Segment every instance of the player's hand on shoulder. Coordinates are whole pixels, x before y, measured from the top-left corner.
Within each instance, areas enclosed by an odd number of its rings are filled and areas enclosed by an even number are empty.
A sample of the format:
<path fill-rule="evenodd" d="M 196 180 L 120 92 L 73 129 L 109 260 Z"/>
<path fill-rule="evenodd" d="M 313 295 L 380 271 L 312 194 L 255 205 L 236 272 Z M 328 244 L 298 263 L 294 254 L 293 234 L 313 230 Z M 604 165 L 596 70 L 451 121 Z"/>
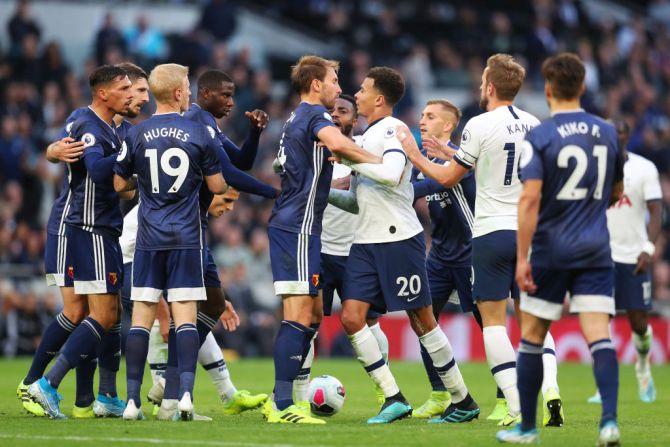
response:
<path fill-rule="evenodd" d="M 440 140 L 433 136 L 429 136 L 422 140 L 422 147 L 426 150 L 428 158 L 439 158 L 445 160 L 451 160 L 457 151 L 449 147 L 447 143 Z"/>
<path fill-rule="evenodd" d="M 268 114 L 264 110 L 256 109 L 251 112 L 247 111 L 245 112 L 245 116 L 249 119 L 252 126 L 261 130 L 265 129 L 268 124 L 270 119 Z"/>
<path fill-rule="evenodd" d="M 81 141 L 76 141 L 70 137 L 66 137 L 50 145 L 47 155 L 67 163 L 77 162 L 83 153 L 85 143 Z"/>
<path fill-rule="evenodd" d="M 402 145 L 405 152 L 410 159 L 414 156 L 421 156 L 417 143 L 408 127 L 405 125 L 397 125 L 396 128 L 396 136 Z"/>
<path fill-rule="evenodd" d="M 517 259 L 516 273 L 515 277 L 520 290 L 531 294 L 536 292 L 537 288 L 532 276 L 532 267 L 527 259 Z"/>

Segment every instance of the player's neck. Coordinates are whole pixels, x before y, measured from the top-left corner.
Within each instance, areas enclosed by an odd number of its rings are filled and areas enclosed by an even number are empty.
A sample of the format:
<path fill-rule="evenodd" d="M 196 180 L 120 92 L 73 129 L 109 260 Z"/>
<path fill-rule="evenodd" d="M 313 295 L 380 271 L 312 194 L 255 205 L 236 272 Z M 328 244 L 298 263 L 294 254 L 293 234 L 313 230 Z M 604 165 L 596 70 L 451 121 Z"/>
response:
<path fill-rule="evenodd" d="M 108 124 L 114 124 L 113 119 L 116 113 L 112 110 L 108 108 L 105 104 L 98 101 L 94 100 L 90 106 L 89 105 L 90 109 L 94 111 L 97 116 Z"/>
<path fill-rule="evenodd" d="M 300 101 L 303 102 L 307 103 L 311 105 L 323 105 L 319 94 L 310 92 L 311 93 L 301 94 L 300 97 Z"/>
<path fill-rule="evenodd" d="M 389 116 L 392 116 L 392 109 L 387 107 L 381 108 L 375 108 L 373 112 L 366 116 L 367 123 L 373 123 L 382 119 Z"/>
<path fill-rule="evenodd" d="M 123 115 L 117 114 L 115 116 L 114 114 L 113 120 L 114 124 L 118 127 L 123 121 L 125 117 Z"/>
<path fill-rule="evenodd" d="M 491 98 L 488 103 L 487 107 L 487 111 L 492 111 L 500 107 L 505 106 L 511 106 L 513 105 L 513 101 L 505 100 L 500 100 L 496 98 Z"/>
<path fill-rule="evenodd" d="M 178 104 L 158 103 L 157 102 L 156 112 L 153 114 L 157 115 L 162 114 L 177 113 L 181 113 L 181 110 Z"/>
<path fill-rule="evenodd" d="M 581 106 L 579 98 L 572 100 L 558 100 L 552 99 L 549 104 L 550 110 L 552 114 L 554 113 L 568 111 L 572 111 L 581 109 Z"/>

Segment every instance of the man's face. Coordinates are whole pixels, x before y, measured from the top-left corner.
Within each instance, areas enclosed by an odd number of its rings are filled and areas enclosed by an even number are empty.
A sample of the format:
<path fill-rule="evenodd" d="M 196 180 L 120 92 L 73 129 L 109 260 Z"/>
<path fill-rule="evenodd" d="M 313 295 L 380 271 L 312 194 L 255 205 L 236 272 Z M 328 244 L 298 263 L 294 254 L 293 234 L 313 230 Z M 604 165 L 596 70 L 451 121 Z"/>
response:
<path fill-rule="evenodd" d="M 118 78 L 99 90 L 102 91 L 103 97 L 107 106 L 117 114 L 126 115 L 131 104 L 133 97 L 131 89 L 132 84 L 127 76 Z"/>
<path fill-rule="evenodd" d="M 235 202 L 239 199 L 239 192 L 231 187 L 224 194 L 216 195 L 213 197 L 212 201 L 208 210 L 209 214 L 215 217 L 219 217 L 225 213 L 233 210 Z"/>
<path fill-rule="evenodd" d="M 233 83 L 226 82 L 220 84 L 219 88 L 212 90 L 206 90 L 205 94 L 207 103 L 207 110 L 218 119 L 227 116 L 230 112 L 234 105 L 234 99 L 233 99 L 235 88 Z"/>
<path fill-rule="evenodd" d="M 451 127 L 453 131 L 453 122 L 450 120 L 451 114 L 447 111 L 439 104 L 430 104 L 425 107 L 421 115 L 419 126 L 422 139 L 429 137 L 434 137 L 441 139 L 445 137 L 445 132 Z"/>
<path fill-rule="evenodd" d="M 621 122 L 617 122 L 616 127 L 619 149 L 623 150 L 627 147 L 630 136 L 630 129 L 627 123 L 623 121 L 619 121 Z"/>
<path fill-rule="evenodd" d="M 147 80 L 143 78 L 139 78 L 132 84 L 131 91 L 132 97 L 132 101 L 125 116 L 129 118 L 135 118 L 139 116 L 141 112 L 142 106 L 149 101 L 149 90 Z"/>
<path fill-rule="evenodd" d="M 320 99 L 323 106 L 329 109 L 333 108 L 336 100 L 342 92 L 339 83 L 337 73 L 332 67 L 328 67 L 325 78 L 321 83 Z"/>
<path fill-rule="evenodd" d="M 362 83 L 359 90 L 355 95 L 356 102 L 360 116 L 369 116 L 374 112 L 376 100 L 379 95 L 379 93 L 374 86 L 374 80 L 366 77 Z"/>
<path fill-rule="evenodd" d="M 353 104 L 345 99 L 339 98 L 335 100 L 335 105 L 330 112 L 335 124 L 345 136 L 350 136 L 355 125 L 356 121 L 356 116 Z"/>
<path fill-rule="evenodd" d="M 482 74 L 482 82 L 480 88 L 481 93 L 480 96 L 480 102 L 479 104 L 481 109 L 486 111 L 489 103 L 488 85 L 487 78 L 488 67 L 486 67 Z"/>
<path fill-rule="evenodd" d="M 190 94 L 191 96 L 190 88 L 190 84 L 187 76 L 183 76 L 181 88 L 176 91 L 180 93 L 179 94 L 177 99 L 179 104 L 180 112 L 183 112 L 189 109 L 188 108 L 190 103 Z"/>

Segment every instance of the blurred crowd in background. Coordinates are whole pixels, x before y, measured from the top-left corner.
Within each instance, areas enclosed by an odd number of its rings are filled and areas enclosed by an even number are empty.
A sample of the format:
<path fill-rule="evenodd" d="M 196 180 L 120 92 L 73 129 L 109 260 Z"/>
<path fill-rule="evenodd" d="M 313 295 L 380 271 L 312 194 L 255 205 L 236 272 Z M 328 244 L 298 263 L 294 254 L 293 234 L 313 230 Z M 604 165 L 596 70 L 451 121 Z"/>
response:
<path fill-rule="evenodd" d="M 242 7 L 262 12 L 264 16 L 278 19 L 309 35 L 324 37 L 345 49 L 340 75 L 343 92 L 353 94 L 370 66 L 387 65 L 401 69 L 407 80 L 407 93 L 395 114 L 415 128 L 423 105 L 416 102 L 417 93 L 434 88 L 459 89 L 470 93 L 461 125 L 478 113 L 479 87 L 486 58 L 494 52 L 513 53 L 529 71 L 523 92 L 540 91 L 543 86 L 539 70 L 543 58 L 558 51 L 570 50 L 579 54 L 587 67 L 585 108 L 607 118 L 627 120 L 633 130 L 629 150 L 651 159 L 659 168 L 667 208 L 670 204 L 670 3 L 666 0 L 627 4 L 625 20 L 590 19 L 578 0 L 500 0 L 493 6 L 467 1 L 290 0 L 281 2 L 266 0 L 242 2 L 212 0 L 201 3 L 201 19 L 192 31 L 178 35 L 165 35 L 140 14 L 134 23 L 118 23 L 110 9 L 90 46 L 90 57 L 84 67 L 69 67 L 57 41 L 45 41 L 28 2 L 20 2 L 6 25 L 10 39 L 0 49 L 0 106 L 0 348 L 8 356 L 30 353 L 37 345 L 42 329 L 59 310 L 60 296 L 56 288 L 46 288 L 42 274 L 46 219 L 61 182 L 64 167 L 45 161 L 45 147 L 55 139 L 70 111 L 90 103 L 87 75 L 96 65 L 131 60 L 149 71 L 155 64 L 168 61 L 189 65 L 194 80 L 205 67 L 227 71 L 236 82 L 235 109 L 219 126 L 236 142 L 242 143 L 250 126 L 243 112 L 259 108 L 268 112 L 272 119 L 262 138 L 253 174 L 278 186 L 280 181 L 271 168 L 282 125 L 298 98 L 286 88 L 276 89 L 277 82 L 286 86 L 291 62 L 268 54 L 259 64 L 250 49 L 230 50 L 227 42 L 236 30 L 236 12 Z M 270 355 L 279 301 L 273 292 L 265 227 L 273 203 L 243 194 L 234 212 L 211 221 L 209 239 L 228 296 L 232 299 L 244 323 L 237 333 L 225 336 L 221 343 L 243 355 Z M 668 313 L 670 302 L 670 229 L 666 221 L 664 235 L 658 245 L 654 268 L 655 310 Z M 153 111 L 153 105 L 146 106 L 145 117 Z"/>

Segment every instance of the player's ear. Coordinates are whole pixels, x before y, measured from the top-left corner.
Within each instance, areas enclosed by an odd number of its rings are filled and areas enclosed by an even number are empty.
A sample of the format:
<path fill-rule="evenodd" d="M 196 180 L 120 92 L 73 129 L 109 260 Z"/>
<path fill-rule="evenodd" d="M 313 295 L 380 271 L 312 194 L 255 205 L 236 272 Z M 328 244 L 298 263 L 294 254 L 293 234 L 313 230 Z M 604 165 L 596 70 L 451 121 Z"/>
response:
<path fill-rule="evenodd" d="M 552 98 L 553 94 L 552 96 L 551 86 L 549 82 L 547 81 L 545 81 L 544 90 L 546 98 L 548 99 Z"/>

